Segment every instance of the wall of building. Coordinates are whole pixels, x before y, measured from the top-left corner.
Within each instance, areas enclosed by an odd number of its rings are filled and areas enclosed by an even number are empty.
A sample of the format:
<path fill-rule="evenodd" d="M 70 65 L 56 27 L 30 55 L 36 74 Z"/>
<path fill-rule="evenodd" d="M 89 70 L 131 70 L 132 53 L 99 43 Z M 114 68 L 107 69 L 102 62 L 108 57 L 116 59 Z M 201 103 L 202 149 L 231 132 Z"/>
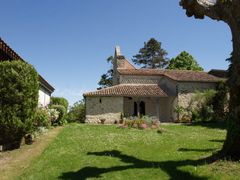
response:
<path fill-rule="evenodd" d="M 158 84 L 164 91 L 168 93 L 168 95 L 172 96 L 176 96 L 177 94 L 176 87 L 177 83 L 174 81 L 164 76 L 139 76 L 125 75 L 121 75 L 120 78 L 120 84 Z"/>
<path fill-rule="evenodd" d="M 138 103 L 138 105 L 141 101 L 145 102 L 145 109 L 146 115 L 151 117 L 154 119 L 159 120 L 162 122 L 171 122 L 175 120 L 176 119 L 176 115 L 174 112 L 174 107 L 176 103 L 176 97 L 159 98 L 157 97 L 135 97 L 129 98 L 131 97 L 125 97 L 124 100 L 124 115 L 128 117 L 129 116 L 133 116 L 134 114 L 134 102 Z"/>
<path fill-rule="evenodd" d="M 120 75 L 120 84 L 158 84 L 158 83 L 161 78 L 160 76 L 141 76 L 125 75 Z"/>
<path fill-rule="evenodd" d="M 216 83 L 198 82 L 181 82 L 177 84 L 178 94 L 178 106 L 181 106 L 185 108 L 188 107 L 190 102 L 192 98 L 196 93 L 196 91 L 200 91 L 201 92 L 211 89 L 215 89 L 216 87 Z"/>
<path fill-rule="evenodd" d="M 156 100 L 156 98 L 146 97 L 125 97 L 124 100 L 124 115 L 128 117 L 133 116 L 134 116 L 134 102 L 138 103 L 139 104 L 142 100 L 145 104 L 145 109 L 146 115 L 151 116 L 157 117 Z"/>
<path fill-rule="evenodd" d="M 123 97 L 86 97 L 86 123 L 99 123 L 102 121 L 100 120 L 105 120 L 105 124 L 112 124 L 119 121 L 121 116 L 122 113 L 123 115 Z"/>
<path fill-rule="evenodd" d="M 45 87 L 40 87 L 39 92 L 39 102 L 38 100 L 39 107 L 46 107 L 50 102 L 51 97 L 51 93 L 44 88 Z"/>

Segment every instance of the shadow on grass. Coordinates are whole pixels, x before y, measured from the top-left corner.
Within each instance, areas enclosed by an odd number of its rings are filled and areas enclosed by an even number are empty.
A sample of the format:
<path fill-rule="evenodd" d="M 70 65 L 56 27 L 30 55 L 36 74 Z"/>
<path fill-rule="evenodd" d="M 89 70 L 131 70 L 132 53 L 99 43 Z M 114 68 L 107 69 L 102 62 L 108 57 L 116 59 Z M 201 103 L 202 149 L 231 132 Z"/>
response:
<path fill-rule="evenodd" d="M 201 149 L 197 149 L 187 148 L 179 148 L 178 151 L 187 152 L 212 152 L 218 150 L 215 148 Z"/>
<path fill-rule="evenodd" d="M 223 130 L 227 128 L 227 123 L 225 122 L 215 122 L 209 121 L 211 122 L 194 122 L 190 124 L 186 124 L 186 126 L 200 126 L 209 128 L 214 129 L 221 129 Z"/>
<path fill-rule="evenodd" d="M 68 172 L 61 174 L 63 175 L 58 178 L 63 179 L 79 179 L 84 180 L 88 178 L 98 178 L 102 177 L 101 175 L 105 173 L 109 173 L 118 171 L 122 171 L 130 169 L 147 169 L 145 168 L 154 169 L 160 169 L 167 173 L 170 177 L 170 179 L 196 179 L 201 180 L 208 179 L 208 177 L 202 177 L 194 175 L 190 172 L 187 172 L 179 169 L 180 167 L 185 166 L 196 166 L 203 165 L 210 161 L 208 160 L 212 160 L 208 158 L 197 160 L 193 160 L 171 161 L 161 161 L 163 162 L 150 161 L 142 160 L 135 157 L 124 154 L 119 151 L 115 150 L 111 150 L 113 151 L 93 152 L 89 152 L 88 155 L 103 156 L 109 156 L 111 157 L 120 159 L 122 162 L 127 163 L 126 165 L 116 166 L 105 168 L 96 167 L 92 167 L 88 166 L 83 168 L 76 172 Z"/>
<path fill-rule="evenodd" d="M 224 143 L 225 140 L 212 139 L 214 140 L 210 140 L 208 141 L 213 142 Z"/>

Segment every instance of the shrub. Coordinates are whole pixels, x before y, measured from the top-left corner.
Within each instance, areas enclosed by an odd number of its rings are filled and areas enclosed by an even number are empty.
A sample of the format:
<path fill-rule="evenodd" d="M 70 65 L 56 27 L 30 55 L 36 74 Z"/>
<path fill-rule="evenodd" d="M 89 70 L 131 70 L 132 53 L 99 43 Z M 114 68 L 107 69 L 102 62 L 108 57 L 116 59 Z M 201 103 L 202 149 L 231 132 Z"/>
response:
<path fill-rule="evenodd" d="M 38 89 L 39 91 L 38 75 L 34 67 L 24 62 L 19 60 L 20 61 L 5 61 L 0 63 L 0 119 L 0 144 L 5 145 L 10 144 L 8 149 L 19 148 L 21 139 L 24 135 L 32 131 L 33 126 L 33 122 L 37 107 L 38 103 Z"/>
<path fill-rule="evenodd" d="M 204 92 L 197 92 L 197 94 L 193 97 L 194 105 L 195 103 L 194 107 L 192 107 L 191 111 L 192 117 L 192 121 L 204 121 L 202 122 L 212 121 L 214 116 L 214 113 L 212 104 L 212 100 L 216 93 L 216 91 L 212 90 L 208 90 Z"/>
<path fill-rule="evenodd" d="M 152 117 L 147 116 L 143 116 L 142 119 L 149 127 L 153 124 L 154 121 Z"/>
<path fill-rule="evenodd" d="M 51 107 L 53 105 L 61 105 L 65 107 L 66 111 L 68 110 L 69 103 L 68 102 L 65 98 L 61 97 L 51 97 L 50 103 L 49 106 Z"/>
<path fill-rule="evenodd" d="M 228 95 L 229 90 L 225 82 L 221 81 L 217 84 L 216 91 L 217 89 L 217 91 L 215 95 L 212 99 L 212 101 L 211 103 L 213 108 L 214 114 L 214 119 L 217 120 L 223 120 L 227 119 L 228 107 L 229 106 Z"/>
<path fill-rule="evenodd" d="M 50 114 L 51 124 L 53 124 L 58 120 L 59 116 L 60 113 L 55 109 L 47 109 L 48 111 L 49 116 Z"/>
<path fill-rule="evenodd" d="M 131 117 L 131 119 L 124 120 L 124 121 L 123 125 L 119 126 L 123 128 L 126 127 L 130 128 L 147 129 L 149 127 L 153 129 L 158 129 L 160 124 L 161 123 L 157 120 L 152 120 L 154 119 L 148 116 L 143 116 L 143 117 L 139 119 L 138 117 Z"/>
<path fill-rule="evenodd" d="M 47 109 L 43 108 L 39 108 L 36 113 L 35 117 L 34 124 L 36 127 L 44 127 L 49 128 L 51 125 L 51 117 Z"/>
<path fill-rule="evenodd" d="M 52 104 L 51 109 L 56 109 L 59 113 L 58 118 L 54 121 L 53 125 L 62 125 L 66 123 L 66 115 L 65 117 L 66 113 L 66 110 L 64 106 L 60 105 L 53 105 Z"/>
<path fill-rule="evenodd" d="M 84 123 L 85 121 L 85 117 L 86 111 L 85 104 L 84 100 L 80 100 L 82 101 L 76 102 L 72 107 L 71 106 L 69 111 L 67 117 L 68 122 L 77 122 Z"/>

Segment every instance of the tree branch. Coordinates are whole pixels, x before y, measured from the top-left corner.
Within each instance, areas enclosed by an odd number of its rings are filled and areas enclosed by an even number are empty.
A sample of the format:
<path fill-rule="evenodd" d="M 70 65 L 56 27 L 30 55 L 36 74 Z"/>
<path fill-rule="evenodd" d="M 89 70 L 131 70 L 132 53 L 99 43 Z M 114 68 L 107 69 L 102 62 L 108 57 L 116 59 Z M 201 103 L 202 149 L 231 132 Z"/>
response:
<path fill-rule="evenodd" d="M 186 13 L 188 17 L 194 16 L 195 18 L 202 19 L 206 16 L 210 17 L 211 19 L 218 20 L 222 20 L 226 22 L 228 22 L 228 21 L 232 14 L 232 10 L 231 6 L 232 6 L 235 4 L 240 4 L 240 0 L 181 0 L 179 5 L 183 7 L 183 9 L 186 9 Z"/>

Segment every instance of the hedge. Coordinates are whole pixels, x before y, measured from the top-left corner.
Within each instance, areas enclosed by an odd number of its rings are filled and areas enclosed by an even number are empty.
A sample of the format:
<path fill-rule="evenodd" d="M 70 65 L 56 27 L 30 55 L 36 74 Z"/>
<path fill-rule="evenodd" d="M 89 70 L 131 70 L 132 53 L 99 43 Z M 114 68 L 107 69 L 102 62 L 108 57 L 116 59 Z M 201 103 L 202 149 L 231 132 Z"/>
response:
<path fill-rule="evenodd" d="M 38 93 L 39 87 L 38 78 L 38 74 L 34 68 L 34 67 L 22 61 L 18 60 L 19 61 L 5 61 L 0 63 L 0 119 L 0 145 L 7 145 L 8 149 L 17 148 L 20 146 L 20 142 L 23 136 L 27 133 L 31 132 L 33 125 L 33 121 L 36 111 L 38 103 Z"/>

